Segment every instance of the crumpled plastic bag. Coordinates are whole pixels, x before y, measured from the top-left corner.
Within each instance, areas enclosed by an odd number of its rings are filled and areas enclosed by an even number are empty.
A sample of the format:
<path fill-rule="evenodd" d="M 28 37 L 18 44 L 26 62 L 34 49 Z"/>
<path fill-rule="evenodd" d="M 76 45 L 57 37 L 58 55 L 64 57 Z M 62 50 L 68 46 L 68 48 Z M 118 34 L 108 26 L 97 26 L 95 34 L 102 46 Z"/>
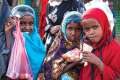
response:
<path fill-rule="evenodd" d="M 32 74 L 28 59 L 26 50 L 24 46 L 24 42 L 22 32 L 21 34 L 19 23 L 21 22 L 17 21 L 16 22 L 16 32 L 14 32 L 14 36 L 15 38 L 13 46 L 11 53 L 10 59 L 7 71 L 6 76 L 12 79 L 24 79 L 33 80 Z"/>

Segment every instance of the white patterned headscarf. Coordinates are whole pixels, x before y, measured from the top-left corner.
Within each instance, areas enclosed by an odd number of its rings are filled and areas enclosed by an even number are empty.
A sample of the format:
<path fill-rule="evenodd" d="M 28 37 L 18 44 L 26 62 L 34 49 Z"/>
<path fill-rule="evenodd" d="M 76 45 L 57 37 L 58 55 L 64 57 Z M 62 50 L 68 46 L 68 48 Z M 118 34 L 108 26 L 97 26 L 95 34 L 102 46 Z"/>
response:
<path fill-rule="evenodd" d="M 12 15 L 20 18 L 26 15 L 29 15 L 34 17 L 34 11 L 30 6 L 24 5 L 21 5 L 14 7 L 11 12 L 11 17 Z"/>

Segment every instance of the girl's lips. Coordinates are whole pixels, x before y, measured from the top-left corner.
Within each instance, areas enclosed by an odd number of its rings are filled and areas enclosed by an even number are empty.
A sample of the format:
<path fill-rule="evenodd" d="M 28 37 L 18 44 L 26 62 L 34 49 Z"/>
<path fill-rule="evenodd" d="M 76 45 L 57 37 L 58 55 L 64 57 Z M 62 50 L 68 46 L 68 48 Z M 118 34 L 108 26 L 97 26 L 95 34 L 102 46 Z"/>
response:
<path fill-rule="evenodd" d="M 93 37 L 89 37 L 90 40 L 95 40 L 96 37 L 95 36 Z"/>

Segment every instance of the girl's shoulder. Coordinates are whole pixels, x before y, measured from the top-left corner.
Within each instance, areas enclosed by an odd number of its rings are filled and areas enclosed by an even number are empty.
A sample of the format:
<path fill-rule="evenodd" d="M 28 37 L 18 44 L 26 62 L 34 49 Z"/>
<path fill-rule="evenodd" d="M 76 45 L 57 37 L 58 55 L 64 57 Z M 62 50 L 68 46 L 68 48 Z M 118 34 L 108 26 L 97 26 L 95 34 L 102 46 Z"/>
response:
<path fill-rule="evenodd" d="M 105 53 L 106 51 L 110 53 L 112 55 L 113 53 L 113 55 L 117 53 L 120 53 L 120 45 L 117 40 L 113 39 L 107 46 L 106 45 L 104 49 Z"/>

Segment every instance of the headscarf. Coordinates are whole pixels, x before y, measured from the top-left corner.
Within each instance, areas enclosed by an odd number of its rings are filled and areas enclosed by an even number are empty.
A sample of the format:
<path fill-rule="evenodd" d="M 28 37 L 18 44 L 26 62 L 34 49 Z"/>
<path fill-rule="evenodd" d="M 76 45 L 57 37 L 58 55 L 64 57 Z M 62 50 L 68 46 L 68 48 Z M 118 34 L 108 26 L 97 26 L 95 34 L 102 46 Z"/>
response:
<path fill-rule="evenodd" d="M 36 19 L 34 10 L 29 6 L 25 5 L 20 5 L 16 6 L 14 9 L 13 7 L 12 14 L 12 15 L 19 16 L 17 17 L 21 18 L 26 15 L 29 15 L 34 17 L 34 22 L 33 31 L 29 34 L 28 34 L 24 32 L 23 35 L 25 39 L 25 46 L 29 60 L 31 67 L 33 73 L 34 79 L 35 80 L 37 79 L 38 73 L 41 68 L 41 66 L 43 62 L 44 58 L 46 54 L 46 50 L 40 37 L 38 33 L 38 31 L 36 25 Z"/>
<path fill-rule="evenodd" d="M 66 40 L 67 40 L 67 32 L 66 34 L 67 25 L 72 22 L 77 23 L 79 23 L 80 25 L 81 19 L 81 14 L 79 12 L 75 11 L 70 11 L 72 12 L 67 12 L 64 17 L 62 22 L 62 26 L 61 29 L 63 33 Z"/>
<path fill-rule="evenodd" d="M 110 24 L 106 15 L 103 10 L 102 10 L 98 8 L 94 8 L 87 10 L 83 15 L 83 19 L 90 19 L 88 18 L 96 19 L 100 24 L 103 32 L 103 36 L 101 40 L 100 40 L 98 44 L 91 44 L 96 48 L 97 48 L 105 44 L 106 44 L 107 41 L 110 40 L 110 39 L 112 35 L 110 28 Z"/>

